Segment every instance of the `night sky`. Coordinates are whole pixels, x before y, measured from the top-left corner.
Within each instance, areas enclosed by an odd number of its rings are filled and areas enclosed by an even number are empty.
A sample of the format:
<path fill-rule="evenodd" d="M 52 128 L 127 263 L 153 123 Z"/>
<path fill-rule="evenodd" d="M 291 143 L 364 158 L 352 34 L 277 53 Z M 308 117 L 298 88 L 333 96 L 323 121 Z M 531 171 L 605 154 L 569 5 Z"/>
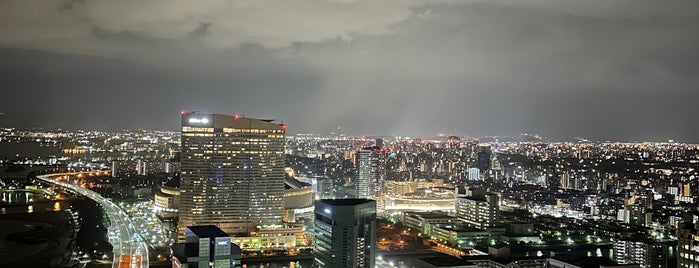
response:
<path fill-rule="evenodd" d="M 99 129 L 178 129 L 180 110 L 246 115 L 261 118 L 275 118 L 288 123 L 290 133 L 327 133 L 341 127 L 343 133 L 358 135 L 432 135 L 439 133 L 462 135 L 512 135 L 525 132 L 556 139 L 579 137 L 601 140 L 681 140 L 699 143 L 699 1 L 594 0 L 576 1 L 524 0 L 500 1 L 396 1 L 308 0 L 194 1 L 80 0 L 74 1 L 18 0 L 0 2 L 0 126 Z"/>

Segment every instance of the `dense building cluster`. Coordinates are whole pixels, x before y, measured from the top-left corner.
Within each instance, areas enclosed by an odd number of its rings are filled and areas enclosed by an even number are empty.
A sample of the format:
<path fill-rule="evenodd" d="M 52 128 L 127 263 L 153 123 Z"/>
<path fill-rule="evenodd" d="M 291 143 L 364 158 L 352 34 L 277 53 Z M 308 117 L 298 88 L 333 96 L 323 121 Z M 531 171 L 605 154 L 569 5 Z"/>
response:
<path fill-rule="evenodd" d="M 244 117 L 193 113 L 182 113 L 182 132 L 142 131 L 101 132 L 97 131 L 36 130 L 1 129 L 0 146 L 36 146 L 36 152 L 20 147 L 0 159 L 7 166 L 47 172 L 92 170 L 110 170 L 110 174 L 81 179 L 79 185 L 118 200 L 132 198 L 151 200 L 153 215 L 167 238 L 151 240 L 154 245 L 168 246 L 175 242 L 179 230 L 180 243 L 186 243 L 187 226 L 213 225 L 229 235 L 232 242 L 241 248 L 243 258 L 260 257 L 265 250 L 274 254 L 298 254 L 315 247 L 317 266 L 339 267 L 327 255 L 345 246 L 358 250 L 345 261 L 367 267 L 386 250 L 408 250 L 406 239 L 467 261 L 475 267 L 499 267 L 517 262 L 528 262 L 531 268 L 579 262 L 586 257 L 607 259 L 618 265 L 637 265 L 641 267 L 697 267 L 697 205 L 699 193 L 699 149 L 697 145 L 677 142 L 640 142 L 636 143 L 576 141 L 552 142 L 533 136 L 473 138 L 441 135 L 433 138 L 397 137 L 352 137 L 336 133 L 326 136 L 306 134 L 287 135 L 284 124 Z M 372 200 L 373 212 L 366 215 L 370 228 L 361 233 L 362 244 L 346 245 L 333 240 L 334 217 L 351 217 L 327 212 L 319 203 L 331 210 L 350 209 L 340 199 L 364 205 L 364 200 Z M 404 228 L 396 239 L 377 239 L 384 230 Z M 388 256 L 375 262 L 375 266 L 390 266 Z M 439 267 L 437 260 L 414 260 Z"/>

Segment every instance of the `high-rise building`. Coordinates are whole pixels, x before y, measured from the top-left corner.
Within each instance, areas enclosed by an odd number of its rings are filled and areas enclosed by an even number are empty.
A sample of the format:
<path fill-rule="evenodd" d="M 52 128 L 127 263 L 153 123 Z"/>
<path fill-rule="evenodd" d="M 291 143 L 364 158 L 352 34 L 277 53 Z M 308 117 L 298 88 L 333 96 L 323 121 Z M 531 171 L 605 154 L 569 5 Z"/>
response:
<path fill-rule="evenodd" d="M 173 264 L 172 267 L 179 268 L 227 268 L 240 267 L 242 255 L 242 250 L 238 245 L 231 243 L 230 236 L 217 227 L 212 225 L 207 225 L 203 226 L 190 226 L 185 228 L 185 232 L 186 242 L 172 245 L 173 256 L 172 260 Z"/>
<path fill-rule="evenodd" d="M 315 234 L 314 259 L 314 267 L 327 267 L 340 268 L 344 267 L 361 268 L 365 267 L 370 268 L 375 267 L 375 260 L 376 230 L 377 226 L 376 217 L 376 201 L 368 199 L 322 199 L 315 202 L 315 218 L 314 228 Z"/>
<path fill-rule="evenodd" d="M 474 167 L 470 168 L 469 167 L 468 172 L 469 180 L 479 180 L 480 178 L 480 171 L 478 168 Z"/>
<path fill-rule="evenodd" d="M 479 191 L 467 191 L 467 194 L 457 194 L 455 202 L 456 216 L 458 221 L 470 227 L 482 230 L 486 230 L 487 228 L 494 227 L 499 224 L 499 198 L 497 194 L 493 193 L 482 193 Z"/>
<path fill-rule="evenodd" d="M 666 244 L 654 241 L 650 239 L 635 239 L 616 239 L 614 242 L 613 251 L 614 261 L 620 264 L 638 264 L 640 268 L 648 268 L 652 267 L 663 268 L 668 267 L 668 251 L 669 246 Z"/>
<path fill-rule="evenodd" d="M 321 178 L 316 181 L 316 184 L 312 185 L 316 188 L 314 193 L 316 197 L 316 199 L 334 199 L 334 193 L 333 180 L 329 178 Z"/>
<path fill-rule="evenodd" d="M 683 218 L 683 222 L 679 226 L 677 232 L 678 243 L 677 266 L 679 268 L 690 268 L 699 267 L 699 216 L 699 212 L 686 213 Z"/>
<path fill-rule="evenodd" d="M 383 186 L 386 174 L 386 153 L 382 148 L 374 146 L 372 147 L 365 147 L 360 149 L 357 154 L 357 161 L 358 177 L 355 184 L 357 198 L 369 198 L 374 197 L 383 192 Z"/>
<path fill-rule="evenodd" d="M 480 170 L 486 173 L 490 170 L 491 166 L 491 160 L 492 154 L 491 149 L 491 145 L 487 143 L 482 143 L 477 146 L 476 159 L 476 167 Z"/>
<path fill-rule="evenodd" d="M 185 237 L 185 227 L 199 225 L 215 225 L 225 232 L 231 234 L 250 233 L 258 228 L 276 226 L 282 223 L 284 207 L 284 138 L 286 126 L 266 120 L 216 114 L 182 113 L 181 190 L 179 216 L 178 240 L 182 242 Z"/>

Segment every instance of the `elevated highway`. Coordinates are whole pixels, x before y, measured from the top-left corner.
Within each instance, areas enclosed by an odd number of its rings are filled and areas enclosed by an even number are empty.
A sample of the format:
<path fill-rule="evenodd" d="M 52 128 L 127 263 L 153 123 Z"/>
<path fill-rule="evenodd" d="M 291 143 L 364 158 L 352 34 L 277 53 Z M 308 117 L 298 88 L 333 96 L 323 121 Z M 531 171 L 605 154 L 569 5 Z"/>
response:
<path fill-rule="evenodd" d="M 84 196 L 93 200 L 100 204 L 106 212 L 110 222 L 109 231 L 110 236 L 109 239 L 113 247 L 114 258 L 112 268 L 145 268 L 149 267 L 148 252 L 148 247 L 144 240 L 140 237 L 131 220 L 124 211 L 110 200 L 93 191 L 81 187 L 69 182 L 71 177 L 81 178 L 89 176 L 101 175 L 103 171 L 93 171 L 91 172 L 80 172 L 60 173 L 36 176 L 38 179 L 50 184 L 65 188 L 71 191 Z"/>

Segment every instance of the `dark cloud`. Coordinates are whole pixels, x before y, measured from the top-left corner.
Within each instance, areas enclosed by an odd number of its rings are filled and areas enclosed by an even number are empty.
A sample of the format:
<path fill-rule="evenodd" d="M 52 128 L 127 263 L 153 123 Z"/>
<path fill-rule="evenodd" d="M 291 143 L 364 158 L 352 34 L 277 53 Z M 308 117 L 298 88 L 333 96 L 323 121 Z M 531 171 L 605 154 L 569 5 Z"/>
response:
<path fill-rule="evenodd" d="M 92 36 L 101 41 L 105 42 L 118 44 L 123 43 L 129 44 L 135 42 L 147 42 L 148 40 L 131 31 L 122 31 L 116 32 L 103 29 L 97 26 L 93 26 L 90 32 Z"/>
<path fill-rule="evenodd" d="M 57 10 L 61 12 L 66 11 L 68 11 L 74 8 L 74 6 L 81 4 L 84 4 L 86 0 L 67 0 L 69 1 L 64 1 L 63 3 L 59 5 Z"/>
<path fill-rule="evenodd" d="M 203 37 L 207 34 L 209 30 L 208 30 L 211 25 L 211 23 L 200 23 L 200 25 L 195 29 L 191 32 L 187 34 L 187 37 L 193 39 L 198 39 Z"/>
<path fill-rule="evenodd" d="M 102 128 L 145 128 L 176 129 L 179 109 L 241 114 L 285 120 L 293 132 L 327 132 L 340 127 L 348 134 L 429 135 L 439 133 L 482 135 L 509 135 L 522 132 L 536 133 L 555 138 L 580 137 L 608 140 L 647 140 L 680 139 L 694 141 L 699 127 L 690 122 L 699 111 L 696 105 L 699 67 L 695 51 L 699 44 L 699 9 L 693 1 L 588 1 L 566 2 L 541 0 L 537 1 L 475 1 L 455 3 L 408 1 L 394 6 L 362 2 L 316 1 L 308 8 L 262 3 L 257 6 L 226 7 L 213 4 L 188 7 L 160 6 L 141 12 L 119 3 L 95 1 L 76 5 L 54 18 L 62 26 L 48 34 L 49 24 L 36 22 L 25 27 L 30 34 L 20 34 L 15 28 L 0 33 L 5 47 L 0 50 L 0 69 L 3 91 L 14 98 L 2 98 L 0 125 Z"/>

